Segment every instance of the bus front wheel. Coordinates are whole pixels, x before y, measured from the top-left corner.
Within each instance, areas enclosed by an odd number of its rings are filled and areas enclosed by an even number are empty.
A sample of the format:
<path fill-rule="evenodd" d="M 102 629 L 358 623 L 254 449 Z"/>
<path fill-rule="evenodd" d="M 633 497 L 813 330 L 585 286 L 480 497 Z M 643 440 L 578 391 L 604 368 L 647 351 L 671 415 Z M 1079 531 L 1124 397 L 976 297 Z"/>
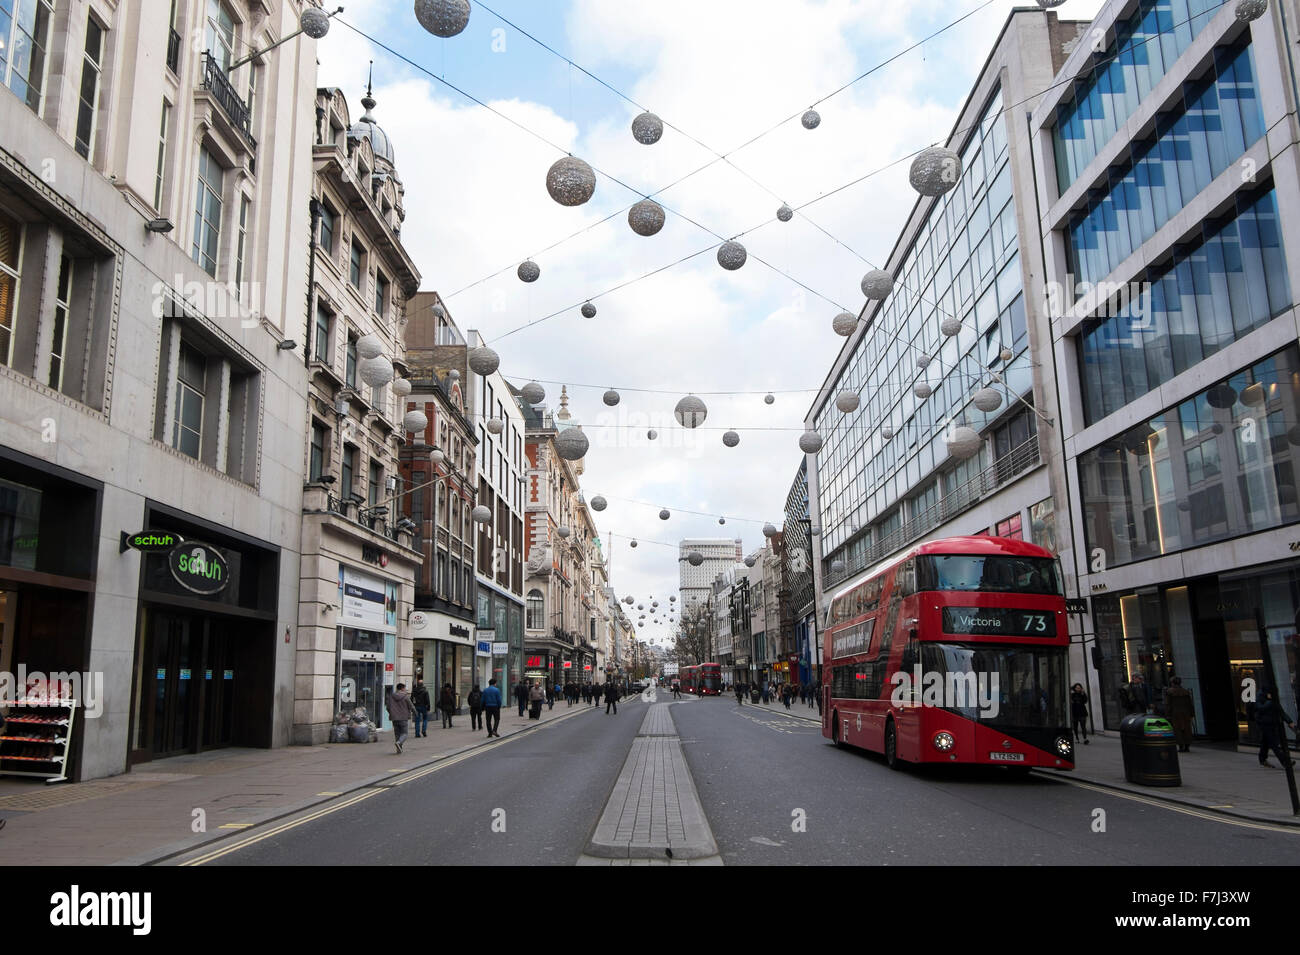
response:
<path fill-rule="evenodd" d="M 892 770 L 899 770 L 901 766 L 901 761 L 898 756 L 897 749 L 897 741 L 894 723 L 891 719 L 886 722 L 884 745 L 884 755 L 887 766 Z"/>

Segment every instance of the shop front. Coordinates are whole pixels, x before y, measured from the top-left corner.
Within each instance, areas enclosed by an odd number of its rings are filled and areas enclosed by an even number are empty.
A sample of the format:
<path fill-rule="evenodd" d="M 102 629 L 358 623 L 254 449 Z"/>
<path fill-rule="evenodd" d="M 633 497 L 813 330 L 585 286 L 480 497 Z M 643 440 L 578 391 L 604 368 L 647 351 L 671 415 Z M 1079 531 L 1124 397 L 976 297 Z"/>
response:
<path fill-rule="evenodd" d="M 338 573 L 339 601 L 337 643 L 336 712 L 352 713 L 360 707 L 377 728 L 387 726 L 387 699 L 395 689 L 397 665 L 397 601 L 400 585 L 366 570 L 340 563 Z"/>
<path fill-rule="evenodd" d="M 475 683 L 482 685 L 477 655 L 478 651 L 475 627 L 463 618 L 455 617 L 434 610 L 420 610 L 412 613 L 408 621 L 413 642 L 413 660 L 415 677 L 425 681 L 435 706 L 444 687 L 451 685 L 456 713 L 463 712 L 468 695 Z"/>
<path fill-rule="evenodd" d="M 7 449 L 0 449 L 0 673 L 27 675 L 88 672 L 90 656 L 92 612 L 97 566 L 102 485 L 69 471 Z M 82 697 L 68 756 L 68 779 L 83 779 L 81 758 L 86 707 L 104 703 Z M 53 771 L 55 766 L 35 766 L 33 758 L 11 759 L 23 753 L 23 743 L 0 740 L 0 772 Z M 130 673 L 124 665 L 119 671 L 105 673 L 104 690 L 124 697 L 129 691 Z M 13 698 L 22 698 L 28 689 L 26 675 L 19 686 L 15 675 Z M 0 708 L 12 701 L 0 699 Z M 120 761 L 122 749 L 115 750 Z"/>
<path fill-rule="evenodd" d="M 272 746 L 277 637 L 275 620 L 280 556 L 278 547 L 198 520 L 182 511 L 147 501 L 144 529 L 153 540 L 179 539 L 177 546 L 142 552 L 134 675 L 130 760 L 131 764 L 227 746 Z"/>
<path fill-rule="evenodd" d="M 488 678 L 496 678 L 498 687 L 505 689 L 517 683 L 523 670 L 524 661 L 523 630 L 524 616 L 522 603 L 488 586 L 480 578 L 477 588 L 477 627 L 480 640 L 489 640 L 492 645 L 492 655 L 485 668 Z M 481 686 L 487 687 L 485 679 Z"/>
<path fill-rule="evenodd" d="M 1293 560 L 1121 593 L 1092 597 L 1092 614 L 1101 659 L 1100 700 L 1093 700 L 1094 717 L 1103 716 L 1105 728 L 1116 729 L 1123 716 L 1148 704 L 1163 714 L 1166 692 L 1176 675 L 1192 695 L 1195 712 L 1194 728 L 1198 737 L 1249 746 L 1259 744 L 1258 728 L 1247 717 L 1246 705 L 1264 686 L 1275 686 L 1284 708 L 1294 719 L 1298 704 L 1297 664 L 1300 654 L 1297 626 L 1300 609 L 1300 561 Z"/>
<path fill-rule="evenodd" d="M 539 683 L 544 687 L 554 679 L 554 672 L 559 669 L 562 662 L 559 658 L 548 651 L 541 651 L 531 650 L 525 655 L 523 674 L 524 680 L 530 685 L 535 681 Z"/>

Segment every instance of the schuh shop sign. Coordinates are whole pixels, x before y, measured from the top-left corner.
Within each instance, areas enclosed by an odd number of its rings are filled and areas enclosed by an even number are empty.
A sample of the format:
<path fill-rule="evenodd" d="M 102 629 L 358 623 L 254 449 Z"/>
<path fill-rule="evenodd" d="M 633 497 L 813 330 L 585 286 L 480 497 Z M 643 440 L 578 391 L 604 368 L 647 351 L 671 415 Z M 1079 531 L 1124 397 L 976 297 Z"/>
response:
<path fill-rule="evenodd" d="M 198 542 L 192 541 L 177 546 L 168 553 L 168 565 L 173 578 L 183 587 L 191 592 L 203 595 L 212 595 L 222 592 L 229 583 L 229 566 L 224 557 L 213 546 Z"/>

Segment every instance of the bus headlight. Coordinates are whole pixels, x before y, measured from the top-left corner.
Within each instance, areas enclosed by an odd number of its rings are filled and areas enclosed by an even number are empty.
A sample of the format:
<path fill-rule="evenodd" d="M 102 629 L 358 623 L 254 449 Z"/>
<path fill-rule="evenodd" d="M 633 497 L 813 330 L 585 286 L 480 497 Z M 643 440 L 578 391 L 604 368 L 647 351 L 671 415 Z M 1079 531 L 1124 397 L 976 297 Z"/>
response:
<path fill-rule="evenodd" d="M 954 737 L 949 733 L 945 731 L 941 731 L 933 736 L 933 744 L 938 751 L 945 752 L 951 751 L 955 744 Z"/>
<path fill-rule="evenodd" d="M 1055 747 L 1057 754 L 1063 758 L 1072 760 L 1073 748 L 1072 742 L 1064 736 L 1059 736 L 1055 741 Z"/>

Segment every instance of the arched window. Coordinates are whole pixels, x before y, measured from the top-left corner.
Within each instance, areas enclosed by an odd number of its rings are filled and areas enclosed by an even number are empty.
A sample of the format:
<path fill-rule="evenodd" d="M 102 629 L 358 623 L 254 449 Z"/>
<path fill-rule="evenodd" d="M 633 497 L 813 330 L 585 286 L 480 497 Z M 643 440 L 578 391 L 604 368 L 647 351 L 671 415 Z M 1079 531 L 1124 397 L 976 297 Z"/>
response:
<path fill-rule="evenodd" d="M 533 589 L 528 594 L 526 603 L 527 607 L 527 629 L 534 630 L 544 629 L 544 599 L 541 590 Z"/>

